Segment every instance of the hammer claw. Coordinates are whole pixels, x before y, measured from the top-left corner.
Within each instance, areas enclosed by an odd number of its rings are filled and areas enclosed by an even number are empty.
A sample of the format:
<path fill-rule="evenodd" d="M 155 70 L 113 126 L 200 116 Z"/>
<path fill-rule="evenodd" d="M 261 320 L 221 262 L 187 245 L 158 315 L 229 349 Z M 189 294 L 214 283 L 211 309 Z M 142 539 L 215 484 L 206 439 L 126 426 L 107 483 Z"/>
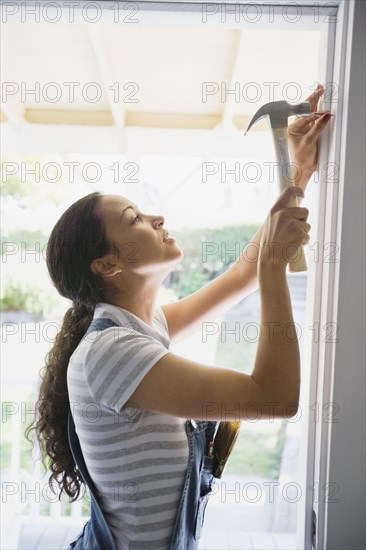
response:
<path fill-rule="evenodd" d="M 297 105 L 292 105 L 285 101 L 278 101 L 274 102 L 271 102 L 264 105 L 255 113 L 245 133 L 245 135 L 254 124 L 263 117 L 268 116 L 270 120 L 271 128 L 287 128 L 288 124 L 288 117 L 294 115 L 302 115 L 311 113 L 311 106 L 309 102 L 304 102 Z"/>

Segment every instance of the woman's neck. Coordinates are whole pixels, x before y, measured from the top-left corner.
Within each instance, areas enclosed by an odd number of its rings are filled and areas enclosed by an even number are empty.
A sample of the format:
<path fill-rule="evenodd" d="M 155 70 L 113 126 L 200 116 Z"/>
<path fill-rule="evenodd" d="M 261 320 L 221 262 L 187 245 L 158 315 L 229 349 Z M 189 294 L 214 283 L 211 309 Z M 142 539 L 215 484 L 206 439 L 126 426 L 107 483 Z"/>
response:
<path fill-rule="evenodd" d="M 157 297 L 162 281 L 160 277 L 153 281 L 152 276 L 145 278 L 135 276 L 132 281 L 130 279 L 127 285 L 126 281 L 122 282 L 118 281 L 118 286 L 112 286 L 104 292 L 104 302 L 123 308 L 137 316 L 147 324 L 152 326 L 154 312 L 156 305 Z"/>

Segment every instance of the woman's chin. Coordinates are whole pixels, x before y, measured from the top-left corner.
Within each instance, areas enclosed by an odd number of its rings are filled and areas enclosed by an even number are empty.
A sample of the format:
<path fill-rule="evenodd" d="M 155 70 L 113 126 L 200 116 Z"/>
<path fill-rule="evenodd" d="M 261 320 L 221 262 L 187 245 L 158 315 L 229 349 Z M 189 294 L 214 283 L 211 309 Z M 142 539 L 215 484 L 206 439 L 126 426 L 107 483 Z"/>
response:
<path fill-rule="evenodd" d="M 173 253 L 171 254 L 171 258 L 169 263 L 174 266 L 179 265 L 181 262 L 184 256 L 184 254 L 182 250 L 177 246 L 175 246 L 175 250 L 173 255 Z"/>
<path fill-rule="evenodd" d="M 175 245 L 175 247 L 179 252 L 179 261 L 183 259 L 184 255 L 184 253 L 182 249 L 177 245 Z"/>

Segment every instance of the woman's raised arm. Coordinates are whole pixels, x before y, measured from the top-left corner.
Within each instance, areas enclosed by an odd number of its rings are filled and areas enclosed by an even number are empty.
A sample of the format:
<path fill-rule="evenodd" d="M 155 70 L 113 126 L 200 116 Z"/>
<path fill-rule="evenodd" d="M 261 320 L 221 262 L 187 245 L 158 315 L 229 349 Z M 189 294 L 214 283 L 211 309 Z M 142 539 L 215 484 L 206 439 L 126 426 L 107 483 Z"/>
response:
<path fill-rule="evenodd" d="M 294 187 L 285 189 L 271 211 L 264 228 L 264 244 L 259 263 L 259 283 L 261 299 L 261 331 L 253 373 L 248 375 L 232 369 L 206 366 L 170 353 L 161 358 L 143 379 L 126 405 L 181 417 L 208 420 L 234 420 L 244 419 L 289 416 L 296 414 L 298 404 L 300 380 L 300 355 L 287 281 L 286 268 L 289 259 L 284 252 L 288 243 L 300 245 L 308 241 L 309 237 L 307 233 L 310 227 L 306 222 L 308 210 L 300 207 L 290 208 L 285 207 L 292 195 L 301 195 L 303 190 Z"/>
<path fill-rule="evenodd" d="M 227 271 L 194 293 L 174 303 L 165 305 L 162 308 L 167 319 L 171 341 L 178 341 L 197 331 L 203 321 L 213 321 L 258 288 L 256 250 L 262 238 L 263 227 L 262 225 L 244 249 L 242 253 Z M 330 117 L 325 114 L 321 117 L 315 115 L 319 108 L 319 101 L 324 93 L 324 87 L 319 84 L 316 89 L 306 100 L 310 102 L 312 114 L 306 117 L 300 118 L 291 124 L 288 129 L 291 157 L 294 164 L 294 177 L 296 185 L 305 190 L 309 180 L 313 173 L 317 168 L 318 160 L 318 141 L 319 137 L 326 127 Z M 301 196 L 297 203 L 301 205 Z"/>

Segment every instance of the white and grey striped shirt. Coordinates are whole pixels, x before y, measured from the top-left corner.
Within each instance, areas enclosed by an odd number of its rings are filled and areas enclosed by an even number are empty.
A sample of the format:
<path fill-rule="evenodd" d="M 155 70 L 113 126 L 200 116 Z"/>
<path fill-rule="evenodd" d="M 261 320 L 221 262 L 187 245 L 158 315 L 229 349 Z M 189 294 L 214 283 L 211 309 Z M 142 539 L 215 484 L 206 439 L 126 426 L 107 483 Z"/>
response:
<path fill-rule="evenodd" d="M 160 306 L 155 309 L 153 327 L 123 308 L 100 302 L 96 307 L 94 318 L 106 317 L 123 326 L 90 333 L 80 343 L 70 359 L 67 376 L 70 404 L 83 453 L 88 470 L 101 495 L 100 503 L 113 535 L 118 549 L 167 549 L 169 545 L 180 501 L 189 453 L 184 419 L 132 407 L 122 409 L 143 378 L 162 356 L 169 353 L 170 342 L 166 318 Z"/>

